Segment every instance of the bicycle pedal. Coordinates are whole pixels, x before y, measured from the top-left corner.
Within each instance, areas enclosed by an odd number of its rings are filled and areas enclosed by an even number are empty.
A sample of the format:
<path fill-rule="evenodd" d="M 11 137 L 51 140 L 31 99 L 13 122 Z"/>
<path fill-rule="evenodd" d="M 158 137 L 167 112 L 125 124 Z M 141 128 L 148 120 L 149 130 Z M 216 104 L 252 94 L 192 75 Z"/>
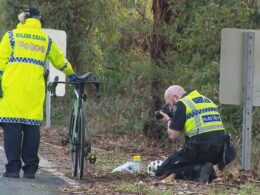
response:
<path fill-rule="evenodd" d="M 96 163 L 96 159 L 97 159 L 95 154 L 90 154 L 88 158 L 90 164 L 95 164 Z"/>
<path fill-rule="evenodd" d="M 69 139 L 65 138 L 62 138 L 61 140 L 61 144 L 62 146 L 66 146 L 69 142 Z"/>
<path fill-rule="evenodd" d="M 87 156 L 91 151 L 91 145 L 88 143 L 86 143 L 85 148 L 85 157 L 87 157 Z"/>

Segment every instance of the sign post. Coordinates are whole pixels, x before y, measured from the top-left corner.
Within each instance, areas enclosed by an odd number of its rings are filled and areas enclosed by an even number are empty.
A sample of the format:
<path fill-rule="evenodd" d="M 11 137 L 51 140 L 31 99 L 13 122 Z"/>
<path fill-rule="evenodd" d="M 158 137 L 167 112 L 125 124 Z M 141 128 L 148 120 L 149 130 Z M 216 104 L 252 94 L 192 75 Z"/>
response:
<path fill-rule="evenodd" d="M 56 43 L 58 46 L 63 52 L 66 57 L 66 45 L 67 41 L 66 33 L 65 31 L 50 29 L 43 29 L 45 28 L 41 29 L 46 32 Z M 49 72 L 49 75 L 47 79 L 47 84 L 50 82 L 54 81 L 54 79 L 57 75 L 59 77 L 59 81 L 65 81 L 66 77 L 65 74 L 53 67 L 53 65 L 49 62 L 51 61 L 46 60 L 45 69 L 47 70 L 48 68 Z M 48 90 L 47 92 L 46 95 L 46 103 L 45 101 L 46 106 L 45 110 L 46 116 L 46 126 L 47 128 L 51 126 L 51 94 Z M 65 94 L 65 85 L 58 85 L 56 89 L 56 95 L 59 96 L 64 96 Z"/>
<path fill-rule="evenodd" d="M 253 79 L 254 61 L 254 57 L 255 37 L 255 33 L 253 32 L 245 32 L 244 35 L 244 41 L 245 45 L 244 56 L 244 92 L 243 113 L 243 118 L 242 149 L 242 169 L 246 170 L 250 170 L 251 168 L 251 138 L 252 118 L 253 86 Z"/>
<path fill-rule="evenodd" d="M 51 127 L 51 92 L 46 89 L 46 99 L 45 104 L 47 105 L 45 105 L 46 121 L 46 126 L 47 128 Z M 45 69 L 48 70 L 49 70 L 49 66 L 50 66 L 48 59 L 45 64 Z M 48 77 L 46 82 L 49 83 L 49 77 Z"/>

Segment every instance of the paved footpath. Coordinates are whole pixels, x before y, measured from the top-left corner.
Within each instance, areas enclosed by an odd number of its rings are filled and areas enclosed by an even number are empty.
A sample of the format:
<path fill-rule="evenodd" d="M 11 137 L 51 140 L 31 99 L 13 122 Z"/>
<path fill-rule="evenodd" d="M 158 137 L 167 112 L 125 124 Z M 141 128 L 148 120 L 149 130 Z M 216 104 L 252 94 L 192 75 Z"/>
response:
<path fill-rule="evenodd" d="M 57 172 L 56 170 L 52 168 L 51 164 L 47 161 L 41 158 L 40 168 L 36 175 L 36 179 L 26 179 L 22 177 L 22 170 L 20 173 L 21 178 L 6 178 L 2 177 L 2 173 L 6 170 L 4 166 L 6 162 L 5 156 L 4 154 L 4 150 L 2 146 L 0 146 L 0 195 L 59 195 L 64 194 L 58 189 L 69 184 L 72 185 L 77 185 L 78 183 L 71 179 L 66 177 L 61 173 Z"/>

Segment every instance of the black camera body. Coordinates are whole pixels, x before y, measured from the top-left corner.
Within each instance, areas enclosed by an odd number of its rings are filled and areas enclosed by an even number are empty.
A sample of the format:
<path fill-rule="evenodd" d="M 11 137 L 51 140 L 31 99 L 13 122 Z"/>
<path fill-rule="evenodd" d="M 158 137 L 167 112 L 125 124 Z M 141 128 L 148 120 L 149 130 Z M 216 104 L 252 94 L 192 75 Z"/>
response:
<path fill-rule="evenodd" d="M 160 114 L 160 110 L 161 111 L 166 114 L 171 118 L 172 118 L 173 112 L 172 114 L 172 110 L 170 110 L 168 106 L 165 104 L 164 103 L 161 107 L 161 109 L 157 111 L 155 111 L 155 115 L 156 119 L 160 120 L 161 119 L 164 117 Z"/>

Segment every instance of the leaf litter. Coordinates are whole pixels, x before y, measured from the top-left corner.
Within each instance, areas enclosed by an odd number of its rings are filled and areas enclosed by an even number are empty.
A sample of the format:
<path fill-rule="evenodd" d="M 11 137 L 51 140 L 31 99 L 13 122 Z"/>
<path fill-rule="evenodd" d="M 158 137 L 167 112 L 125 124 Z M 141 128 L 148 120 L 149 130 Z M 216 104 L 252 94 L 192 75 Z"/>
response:
<path fill-rule="evenodd" d="M 118 136 L 106 134 L 94 136 L 92 140 L 94 151 L 96 153 L 98 161 L 95 165 L 87 163 L 83 180 L 77 180 L 79 184 L 77 185 L 68 185 L 58 190 L 63 194 L 149 194 L 153 192 L 165 192 L 165 194 L 207 194 L 213 190 L 219 191 L 227 189 L 239 189 L 245 184 L 250 182 L 257 186 L 258 191 L 260 187 L 260 180 L 259 169 L 248 172 L 239 170 L 239 165 L 235 164 L 230 165 L 224 172 L 217 172 L 218 178 L 211 183 L 202 184 L 197 182 L 190 181 L 174 180 L 174 174 L 160 181 L 155 177 L 149 176 L 146 172 L 146 167 L 149 161 L 161 158 L 173 152 L 171 148 L 157 148 L 156 144 L 141 135 L 139 136 Z M 66 135 L 65 131 L 52 128 L 46 128 L 41 131 L 41 136 L 40 155 L 57 166 L 56 169 L 63 173 L 68 177 L 73 179 L 71 171 L 70 158 L 70 152 L 68 146 L 61 146 L 61 139 Z M 127 161 L 131 160 L 132 156 L 137 154 L 141 155 L 142 159 L 142 172 L 137 174 L 119 173 L 110 173 L 117 166 Z M 119 187 L 126 183 L 130 188 L 124 187 Z M 138 190 L 133 192 L 134 185 Z M 0 137 L 4 133 L 0 129 Z"/>

